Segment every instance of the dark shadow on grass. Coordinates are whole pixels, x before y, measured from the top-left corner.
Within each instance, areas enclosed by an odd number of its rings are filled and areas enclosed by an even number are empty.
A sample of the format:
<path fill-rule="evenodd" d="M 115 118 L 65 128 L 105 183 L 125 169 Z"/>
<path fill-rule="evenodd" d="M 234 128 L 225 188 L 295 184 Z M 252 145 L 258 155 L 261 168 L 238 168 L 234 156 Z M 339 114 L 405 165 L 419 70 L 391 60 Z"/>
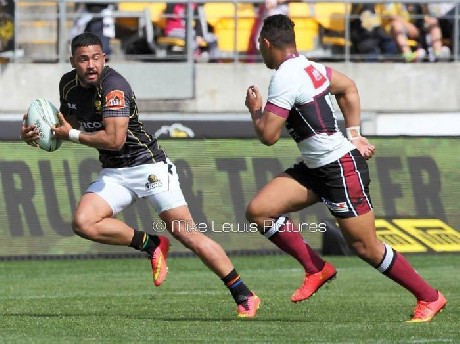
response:
<path fill-rule="evenodd" d="M 143 316 L 123 315 L 118 313 L 114 314 L 88 313 L 63 313 L 59 314 L 43 313 L 40 314 L 36 313 L 9 313 L 1 315 L 4 317 L 19 317 L 42 318 L 70 318 L 74 317 L 79 318 L 91 317 L 106 318 L 125 318 L 133 320 L 149 320 L 181 323 L 182 322 L 190 322 L 190 321 L 207 323 L 212 322 L 261 322 L 294 323 L 317 323 L 332 322 L 344 324 L 349 323 L 356 324 L 356 321 L 352 320 L 347 321 L 342 318 L 340 322 L 336 322 L 337 319 L 329 318 L 331 319 L 311 319 L 305 318 L 303 319 L 271 317 L 265 317 L 261 315 L 251 319 L 244 318 L 230 317 L 225 318 L 189 317 L 185 318 L 163 317 L 157 315 L 149 316 Z M 376 319 L 372 322 L 367 319 L 366 323 L 382 323 L 381 319 Z M 394 322 L 399 322 L 396 318 Z"/>

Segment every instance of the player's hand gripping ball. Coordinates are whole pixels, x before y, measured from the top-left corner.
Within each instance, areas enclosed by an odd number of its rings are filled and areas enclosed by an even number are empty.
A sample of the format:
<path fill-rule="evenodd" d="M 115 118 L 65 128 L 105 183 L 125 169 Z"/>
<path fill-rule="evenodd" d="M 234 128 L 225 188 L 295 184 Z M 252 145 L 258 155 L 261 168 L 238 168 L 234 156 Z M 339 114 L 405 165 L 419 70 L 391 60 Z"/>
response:
<path fill-rule="evenodd" d="M 40 136 L 37 142 L 39 147 L 43 150 L 50 152 L 57 150 L 61 145 L 61 140 L 55 138 L 52 131 L 52 127 L 59 124 L 59 120 L 57 115 L 58 111 L 52 103 L 45 99 L 40 98 L 34 100 L 29 107 L 27 117 L 27 125 L 35 125 L 38 131 Z"/>

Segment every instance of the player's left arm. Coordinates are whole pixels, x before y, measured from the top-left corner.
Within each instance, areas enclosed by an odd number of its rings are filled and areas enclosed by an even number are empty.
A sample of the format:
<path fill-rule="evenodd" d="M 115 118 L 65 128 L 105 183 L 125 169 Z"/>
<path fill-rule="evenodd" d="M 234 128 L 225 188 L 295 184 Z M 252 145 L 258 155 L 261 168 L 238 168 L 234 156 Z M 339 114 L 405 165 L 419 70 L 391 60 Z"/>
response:
<path fill-rule="evenodd" d="M 263 101 L 259 89 L 255 86 L 250 86 L 247 90 L 246 99 L 245 104 L 249 111 L 252 119 L 257 136 L 262 143 L 268 146 L 275 144 L 280 137 L 281 133 L 287 119 L 276 114 L 266 110 L 262 110 Z"/>
<path fill-rule="evenodd" d="M 375 153 L 375 148 L 365 137 L 361 136 L 360 130 L 361 114 L 360 99 L 358 90 L 354 81 L 345 75 L 337 71 L 332 69 L 330 79 L 330 90 L 331 94 L 335 95 L 338 105 L 344 117 L 347 135 L 347 136 L 351 141 L 359 150 L 363 156 L 367 159 L 371 158 Z"/>
<path fill-rule="evenodd" d="M 361 111 L 359 94 L 355 82 L 351 79 L 343 74 L 335 70 L 332 70 L 330 80 L 330 91 L 335 97 L 345 119 L 345 124 L 347 128 L 351 127 L 360 126 L 361 119 L 360 117 Z"/>
<path fill-rule="evenodd" d="M 104 150 L 116 151 L 121 150 L 126 141 L 129 123 L 130 107 L 130 96 L 131 92 L 130 87 L 125 79 L 120 76 L 109 79 L 102 87 L 104 91 L 104 98 L 102 108 L 102 115 L 103 127 L 101 130 L 93 132 L 87 132 L 74 129 L 65 116 L 58 114 L 60 122 L 60 126 L 54 128 L 55 134 L 58 138 L 78 143 L 84 144 L 91 147 Z"/>

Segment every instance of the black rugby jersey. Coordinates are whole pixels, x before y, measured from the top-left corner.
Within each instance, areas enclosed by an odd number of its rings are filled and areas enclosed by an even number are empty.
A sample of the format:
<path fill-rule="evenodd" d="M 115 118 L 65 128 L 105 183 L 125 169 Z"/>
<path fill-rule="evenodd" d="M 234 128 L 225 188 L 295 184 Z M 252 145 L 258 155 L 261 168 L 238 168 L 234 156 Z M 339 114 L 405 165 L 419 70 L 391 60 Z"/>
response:
<path fill-rule="evenodd" d="M 94 132 L 104 129 L 103 118 L 122 116 L 129 117 L 126 141 L 122 149 L 118 151 L 112 151 L 99 149 L 99 158 L 103 168 L 114 168 L 129 167 L 161 161 L 165 161 L 166 155 L 153 135 L 146 132 L 138 117 L 138 110 L 134 93 L 126 79 L 112 68 L 105 66 L 98 87 L 87 88 L 81 87 L 75 69 L 63 75 L 59 83 L 60 101 L 60 111 L 65 116 L 75 116 L 80 126 L 80 130 L 87 132 Z"/>

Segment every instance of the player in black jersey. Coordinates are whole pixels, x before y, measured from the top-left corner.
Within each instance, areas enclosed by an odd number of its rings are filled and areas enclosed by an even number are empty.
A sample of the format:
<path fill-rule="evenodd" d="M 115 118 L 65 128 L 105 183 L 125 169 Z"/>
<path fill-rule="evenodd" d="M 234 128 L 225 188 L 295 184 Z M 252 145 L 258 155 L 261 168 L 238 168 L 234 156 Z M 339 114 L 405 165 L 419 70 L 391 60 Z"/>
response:
<path fill-rule="evenodd" d="M 96 181 L 91 184 L 81 198 L 73 217 L 73 230 L 79 236 L 99 243 L 128 246 L 147 253 L 150 257 L 155 286 L 161 285 L 167 274 L 166 260 L 170 244 L 167 237 L 154 235 L 133 229 L 113 216 L 129 206 L 139 198 L 147 198 L 154 208 L 170 233 L 185 246 L 197 254 L 201 259 L 227 286 L 237 305 L 237 312 L 240 317 L 254 317 L 261 301 L 243 282 L 221 246 L 197 230 L 181 190 L 175 166 L 169 159 L 153 135 L 147 133 L 139 119 L 135 96 L 129 84 L 124 77 L 105 64 L 105 58 L 99 38 L 92 33 L 83 33 L 72 40 L 72 55 L 70 59 L 73 70 L 63 75 L 59 83 L 60 101 L 60 125 L 54 128 L 55 137 L 96 148 L 99 152 L 99 158 L 103 168 Z M 21 138 L 32 146 L 38 138 L 38 132 L 35 127 L 22 125 Z"/>

